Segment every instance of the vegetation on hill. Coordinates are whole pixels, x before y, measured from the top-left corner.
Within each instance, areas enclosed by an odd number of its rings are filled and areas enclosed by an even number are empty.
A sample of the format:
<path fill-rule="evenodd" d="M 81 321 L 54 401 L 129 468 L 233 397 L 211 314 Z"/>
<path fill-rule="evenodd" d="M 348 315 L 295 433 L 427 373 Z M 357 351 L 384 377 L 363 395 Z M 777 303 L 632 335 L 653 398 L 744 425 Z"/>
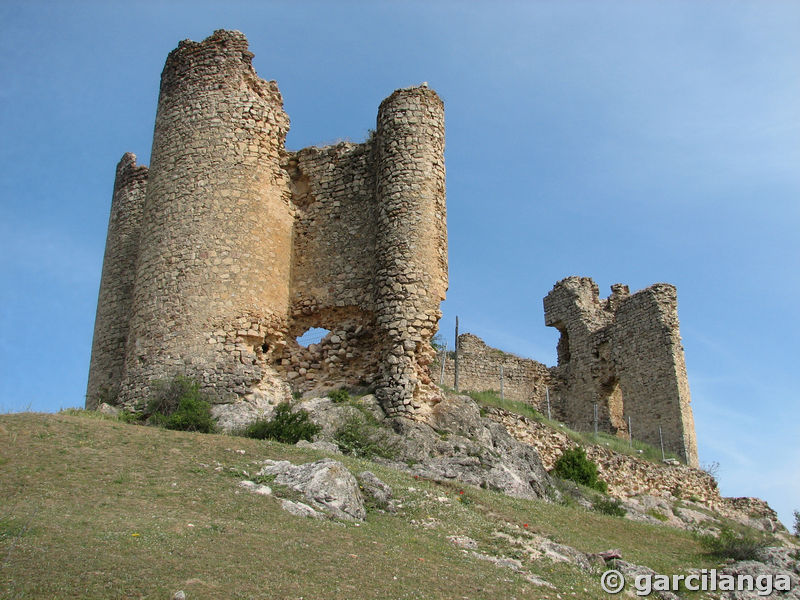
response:
<path fill-rule="evenodd" d="M 427 481 L 354 456 L 337 457 L 354 473 L 369 469 L 392 487 L 400 508 L 395 515 L 371 509 L 364 523 L 303 519 L 282 511 L 278 500 L 249 493 L 236 486 L 241 479 L 253 477 L 263 459 L 305 462 L 325 456 L 319 451 L 267 441 L 215 434 L 208 435 L 136 426 L 83 411 L 55 415 L 15 414 L 0 417 L 0 598 L 167 598 L 178 589 L 185 589 L 188 598 L 453 598 L 572 597 L 605 599 L 597 577 L 566 564 L 531 558 L 525 544 L 538 534 L 589 553 L 619 548 L 625 559 L 665 573 L 686 573 L 690 567 L 711 567 L 715 562 L 690 533 L 664 526 L 633 522 L 576 507 L 513 498 L 481 488 Z M 557 589 L 536 586 L 515 571 L 494 565 L 451 543 L 452 536 L 467 536 L 477 543 L 476 553 L 520 559 L 528 571 L 552 583 Z"/>
<path fill-rule="evenodd" d="M 631 441 L 614 436 L 604 432 L 579 432 L 571 429 L 564 424 L 547 418 L 532 406 L 526 403 L 505 398 L 500 398 L 499 393 L 491 391 L 483 392 L 465 392 L 480 405 L 484 407 L 496 407 L 522 416 L 543 424 L 566 435 L 580 446 L 601 445 L 621 454 L 627 454 L 653 462 L 661 463 L 662 459 L 661 449 L 635 439 Z M 664 458 L 680 459 L 674 453 L 664 452 Z"/>

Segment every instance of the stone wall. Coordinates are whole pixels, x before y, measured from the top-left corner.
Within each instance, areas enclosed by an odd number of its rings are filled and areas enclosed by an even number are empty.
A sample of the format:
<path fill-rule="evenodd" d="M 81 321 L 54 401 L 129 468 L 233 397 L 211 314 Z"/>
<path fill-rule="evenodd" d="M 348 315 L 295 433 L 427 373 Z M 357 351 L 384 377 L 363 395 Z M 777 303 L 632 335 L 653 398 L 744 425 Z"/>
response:
<path fill-rule="evenodd" d="M 608 494 L 621 498 L 633 497 L 643 494 L 667 498 L 690 499 L 715 509 L 725 507 L 727 499 L 721 498 L 715 479 L 706 472 L 680 464 L 656 463 L 613 451 L 600 445 L 589 445 L 584 447 L 589 458 L 597 464 L 600 477 L 608 483 Z M 536 448 L 548 472 L 565 450 L 578 445 L 565 434 L 534 420 L 497 408 L 486 408 L 486 416 L 495 421 L 501 423 L 514 438 Z"/>
<path fill-rule="evenodd" d="M 595 404 L 598 409 L 600 430 L 627 435 L 627 421 L 630 417 L 635 438 L 658 447 L 662 436 L 665 448 L 679 455 L 691 466 L 698 466 L 697 449 L 687 376 L 678 323 L 676 289 L 669 284 L 657 284 L 631 295 L 626 285 L 612 285 L 612 294 L 606 299 L 600 300 L 597 286 L 590 278 L 570 277 L 557 283 L 544 300 L 546 325 L 557 328 L 561 333 L 558 349 L 558 367 L 554 370 L 566 422 L 576 429 L 587 432 L 593 428 Z"/>
<path fill-rule="evenodd" d="M 109 401 L 117 396 L 124 372 L 125 350 L 133 301 L 134 286 L 143 208 L 146 193 L 148 172 L 147 167 L 137 165 L 135 155 L 127 152 L 117 165 L 98 302 L 93 340 L 87 396 L 87 408 L 95 408 L 98 404 Z"/>
<path fill-rule="evenodd" d="M 519 357 L 489 346 L 477 336 L 469 333 L 459 335 L 459 391 L 500 391 L 500 374 L 502 366 L 503 378 L 503 396 L 508 399 L 528 403 L 544 414 L 547 414 L 547 387 L 550 391 L 551 413 L 553 418 L 560 419 L 559 402 L 552 390 L 555 384 L 549 369 L 543 364 L 533 360 Z M 451 354 L 444 362 L 444 375 L 443 384 L 450 389 L 454 387 L 455 364 Z M 441 374 L 441 354 L 432 368 L 432 375 L 438 383 Z"/>
<path fill-rule="evenodd" d="M 118 404 L 133 406 L 146 398 L 153 381 L 186 373 L 227 401 L 250 401 L 258 394 L 286 398 L 291 388 L 301 392 L 347 385 L 373 386 L 388 413 L 414 416 L 439 397 L 428 376 L 431 348 L 447 286 L 447 257 L 443 104 L 436 94 L 425 86 L 395 91 L 379 108 L 375 134 L 367 142 L 289 152 L 283 147 L 289 123 L 277 85 L 257 77 L 244 35 L 220 30 L 202 42 L 183 41 L 168 57 L 162 76 L 150 169 L 134 187 L 118 172 L 103 275 L 86 406 L 95 406 L 107 385 Z M 294 339 L 312 326 L 332 331 L 321 343 L 302 349 Z"/>

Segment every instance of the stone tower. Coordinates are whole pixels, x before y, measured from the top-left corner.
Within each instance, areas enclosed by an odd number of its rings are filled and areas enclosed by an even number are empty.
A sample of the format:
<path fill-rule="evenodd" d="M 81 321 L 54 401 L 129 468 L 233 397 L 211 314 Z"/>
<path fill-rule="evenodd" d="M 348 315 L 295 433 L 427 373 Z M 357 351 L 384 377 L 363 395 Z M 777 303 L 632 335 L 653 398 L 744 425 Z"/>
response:
<path fill-rule="evenodd" d="M 612 295 L 601 302 L 597 285 L 587 277 L 569 277 L 557 283 L 544 300 L 545 324 L 556 328 L 562 333 L 558 346 L 558 367 L 553 370 L 561 412 L 565 421 L 580 430 L 588 431 L 593 427 L 595 403 L 598 408 L 598 425 L 600 430 L 622 434 L 627 433 L 627 418 L 631 419 L 634 437 L 658 447 L 663 437 L 664 449 L 674 452 L 694 468 L 698 466 L 697 448 L 688 381 L 679 329 L 675 286 L 659 283 L 631 295 L 626 285 L 612 285 Z"/>
<path fill-rule="evenodd" d="M 98 306 L 87 399 L 89 408 L 102 399 L 131 407 L 146 399 L 153 382 L 184 373 L 216 392 L 222 404 L 214 409 L 221 415 L 233 405 L 249 403 L 255 414 L 259 402 L 285 399 L 292 390 L 302 392 L 346 385 L 372 386 L 389 414 L 415 414 L 439 396 L 426 373 L 433 354 L 429 341 L 435 333 L 447 285 L 447 257 L 443 106 L 436 93 L 424 87 L 398 90 L 381 104 L 376 131 L 367 142 L 289 152 L 283 147 L 289 124 L 276 83 L 261 80 L 253 70 L 245 36 L 238 32 L 218 31 L 202 42 L 183 41 L 169 56 L 162 74 L 150 169 L 136 166 L 133 155 L 126 155 L 118 167 Z M 310 327 L 323 327 L 331 332 L 318 343 L 304 349 L 294 339 Z"/>

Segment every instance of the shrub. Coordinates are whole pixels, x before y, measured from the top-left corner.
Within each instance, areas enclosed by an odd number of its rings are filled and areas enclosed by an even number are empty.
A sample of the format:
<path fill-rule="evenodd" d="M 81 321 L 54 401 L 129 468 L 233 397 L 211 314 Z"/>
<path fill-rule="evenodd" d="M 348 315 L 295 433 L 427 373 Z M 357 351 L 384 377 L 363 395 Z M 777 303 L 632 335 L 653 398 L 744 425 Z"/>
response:
<path fill-rule="evenodd" d="M 607 483 L 598 478 L 598 474 L 597 465 L 587 457 L 583 448 L 578 447 L 567 450 L 558 458 L 554 466 L 553 474 L 561 478 L 573 481 L 604 493 L 607 489 Z"/>
<path fill-rule="evenodd" d="M 341 389 L 331 391 L 327 394 L 330 399 L 335 403 L 341 403 L 348 402 L 350 398 L 348 391 L 344 388 L 339 388 Z"/>
<path fill-rule="evenodd" d="M 294 444 L 303 439 L 309 441 L 320 431 L 321 427 L 310 421 L 308 412 L 304 410 L 293 412 L 289 403 L 285 402 L 278 405 L 271 420 L 261 419 L 249 425 L 244 432 L 244 436 L 256 439 L 269 439 L 288 444 Z"/>
<path fill-rule="evenodd" d="M 197 381 L 179 374 L 168 382 L 156 382 L 146 408 L 147 423 L 173 430 L 192 431 L 207 433 L 213 432 L 216 428 L 211 413 L 211 405 L 208 394 L 200 389 L 200 385 Z"/>
<path fill-rule="evenodd" d="M 735 531 L 728 526 L 723 526 L 717 537 L 711 534 L 699 535 L 698 540 L 705 550 L 709 553 L 720 558 L 731 558 L 735 560 L 757 560 L 758 551 L 768 545 L 768 540 L 754 535 Z"/>
<path fill-rule="evenodd" d="M 344 453 L 359 457 L 366 458 L 380 457 L 389 459 L 393 459 L 397 453 L 396 445 L 380 427 L 366 422 L 357 416 L 353 415 L 334 433 L 334 441 Z"/>
<path fill-rule="evenodd" d="M 800 537 L 800 511 L 795 510 L 793 514 L 795 519 L 794 526 L 794 532 L 795 536 Z"/>
<path fill-rule="evenodd" d="M 626 515 L 626 511 L 619 499 L 602 496 L 599 496 L 592 501 L 593 509 L 604 514 L 617 517 L 623 517 Z"/>

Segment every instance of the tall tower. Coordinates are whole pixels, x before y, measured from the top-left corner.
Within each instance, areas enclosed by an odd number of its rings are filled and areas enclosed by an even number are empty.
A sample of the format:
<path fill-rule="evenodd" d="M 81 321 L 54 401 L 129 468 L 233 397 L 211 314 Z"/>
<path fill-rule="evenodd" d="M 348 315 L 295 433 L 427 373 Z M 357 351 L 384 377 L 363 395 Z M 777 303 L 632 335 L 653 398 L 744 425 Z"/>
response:
<path fill-rule="evenodd" d="M 135 154 L 126 153 L 117 165 L 106 243 L 95 324 L 86 401 L 87 408 L 96 408 L 100 402 L 112 401 L 116 398 L 124 372 L 125 350 L 133 301 L 133 292 L 143 209 L 147 185 L 148 169 L 143 166 L 137 166 Z"/>
<path fill-rule="evenodd" d="M 426 386 L 430 384 L 427 368 L 433 357 L 430 341 L 437 328 L 441 313 L 439 307 L 447 289 L 447 250 L 444 154 L 444 120 L 443 103 L 435 92 L 424 86 L 398 90 L 381 103 L 378 114 L 376 137 L 377 174 L 376 183 L 377 213 L 377 245 L 376 302 L 378 330 L 386 341 L 382 375 L 376 392 L 388 414 L 409 413 L 421 408 Z"/>
<path fill-rule="evenodd" d="M 202 42 L 183 41 L 168 57 L 162 74 L 130 326 L 121 401 L 130 403 L 141 397 L 150 381 L 183 372 L 201 380 L 203 385 L 242 395 L 263 377 L 272 345 L 284 335 L 288 310 L 292 228 L 292 212 L 287 174 L 278 164 L 289 124 L 276 83 L 260 80 L 253 69 L 246 39 L 240 32 L 218 31 Z"/>

